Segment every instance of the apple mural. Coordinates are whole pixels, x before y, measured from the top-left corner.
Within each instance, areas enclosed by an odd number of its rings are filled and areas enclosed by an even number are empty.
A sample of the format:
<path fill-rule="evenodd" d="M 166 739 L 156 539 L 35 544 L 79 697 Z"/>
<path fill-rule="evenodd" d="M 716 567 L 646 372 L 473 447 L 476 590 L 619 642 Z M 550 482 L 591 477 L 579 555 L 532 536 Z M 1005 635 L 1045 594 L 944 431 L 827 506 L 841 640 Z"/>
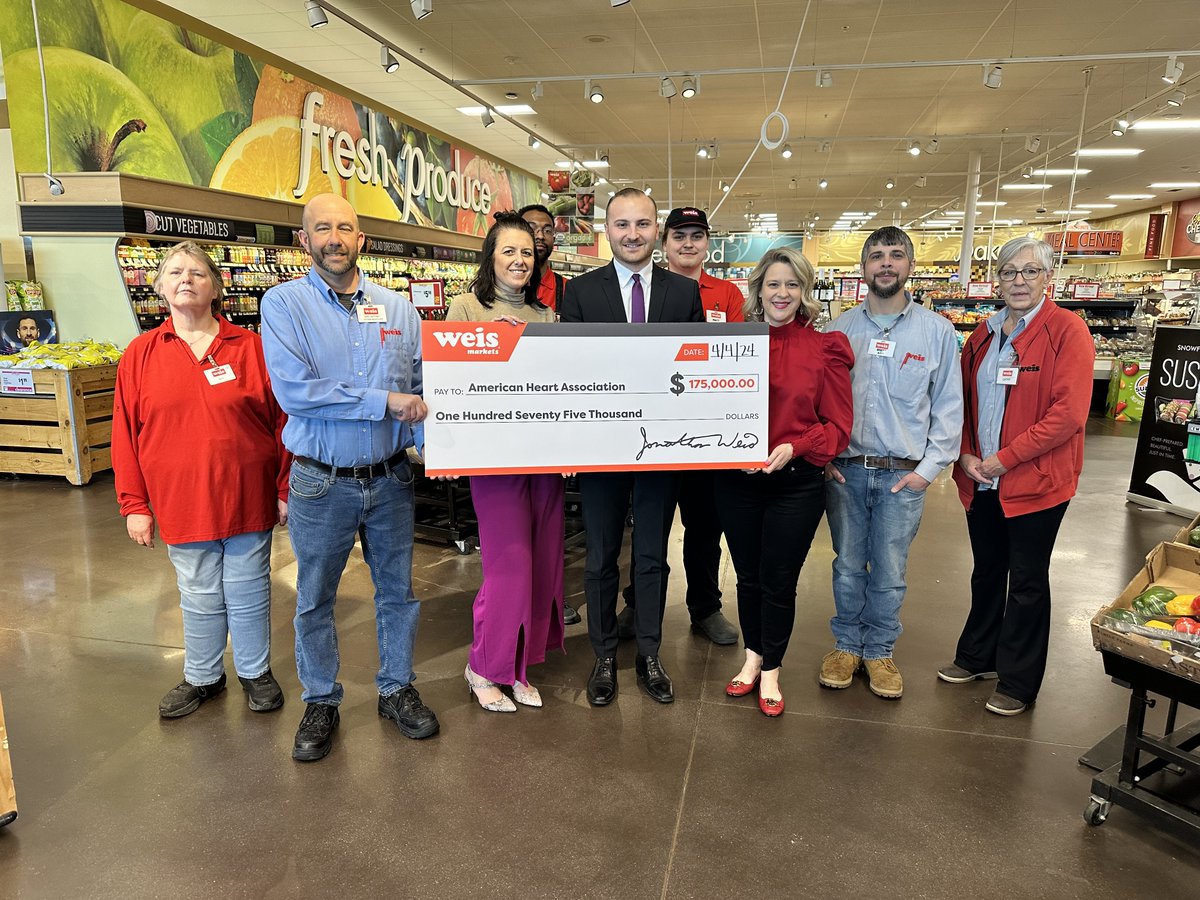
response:
<path fill-rule="evenodd" d="M 240 92 L 235 71 L 235 52 L 231 49 L 147 12 L 141 12 L 132 19 L 119 46 L 120 68 L 158 107 L 185 153 L 194 177 L 184 181 L 207 185 L 217 164 L 200 130 L 211 121 L 222 116 L 241 119 L 239 125 L 232 128 L 231 138 L 249 124 L 249 109 Z"/>
<path fill-rule="evenodd" d="M 120 171 L 183 183 L 191 182 L 185 157 L 155 106 L 126 76 L 108 63 L 76 50 L 53 47 L 43 50 L 50 107 L 51 172 Z M 36 50 L 30 49 L 5 58 L 4 70 L 9 96 L 29 96 L 35 101 L 9 105 L 16 171 L 47 172 L 39 70 Z"/>
<path fill-rule="evenodd" d="M 78 0 L 38 0 L 38 19 L 42 48 L 54 46 L 68 47 L 107 60 L 106 48 L 95 10 L 89 3 Z M 6 58 L 36 45 L 32 9 L 29 0 L 0 0 L 0 47 Z"/>

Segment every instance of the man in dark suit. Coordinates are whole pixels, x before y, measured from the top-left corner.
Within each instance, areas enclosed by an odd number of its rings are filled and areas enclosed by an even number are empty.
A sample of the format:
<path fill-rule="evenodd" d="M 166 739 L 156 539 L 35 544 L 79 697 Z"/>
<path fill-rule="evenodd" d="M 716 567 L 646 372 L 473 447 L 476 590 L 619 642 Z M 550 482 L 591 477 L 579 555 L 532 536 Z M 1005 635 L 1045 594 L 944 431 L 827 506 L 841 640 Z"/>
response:
<path fill-rule="evenodd" d="M 673 686 L 659 658 L 666 579 L 666 547 L 675 509 L 677 472 L 580 473 L 579 478 L 587 540 L 585 579 L 589 636 L 597 659 L 587 686 L 588 701 L 595 706 L 609 705 L 617 694 L 616 657 L 618 641 L 616 607 L 619 579 L 618 560 L 631 493 L 634 521 L 632 543 L 633 580 L 639 600 L 635 615 L 638 681 L 652 698 L 665 704 L 673 701 Z M 659 233 L 655 203 L 639 189 L 628 188 L 611 197 L 606 212 L 606 236 L 613 251 L 613 263 L 567 282 L 559 315 L 562 322 L 702 322 L 704 318 L 697 282 L 653 266 L 651 256 Z"/>

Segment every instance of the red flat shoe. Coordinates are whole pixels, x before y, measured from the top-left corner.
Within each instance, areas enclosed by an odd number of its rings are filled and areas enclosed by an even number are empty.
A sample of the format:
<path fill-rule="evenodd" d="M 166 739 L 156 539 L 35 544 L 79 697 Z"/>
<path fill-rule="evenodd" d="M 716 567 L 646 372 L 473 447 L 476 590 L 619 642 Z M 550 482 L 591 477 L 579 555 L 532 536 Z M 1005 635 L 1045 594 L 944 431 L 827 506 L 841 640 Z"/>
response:
<path fill-rule="evenodd" d="M 730 681 L 727 685 L 725 691 L 727 696 L 732 697 L 744 697 L 755 691 L 759 682 L 759 677 L 756 676 L 754 680 L 748 684 L 735 679 Z"/>
<path fill-rule="evenodd" d="M 784 711 L 785 705 L 782 697 L 777 700 L 770 698 L 763 698 L 760 693 L 758 703 L 760 711 L 765 715 L 769 717 L 779 717 Z"/>

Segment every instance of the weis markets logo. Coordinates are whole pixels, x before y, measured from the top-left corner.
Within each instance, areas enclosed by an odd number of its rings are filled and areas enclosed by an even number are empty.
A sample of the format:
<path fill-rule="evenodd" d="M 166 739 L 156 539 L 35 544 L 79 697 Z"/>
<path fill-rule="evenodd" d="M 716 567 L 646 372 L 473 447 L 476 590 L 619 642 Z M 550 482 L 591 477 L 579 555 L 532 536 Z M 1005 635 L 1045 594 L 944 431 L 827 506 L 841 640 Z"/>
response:
<path fill-rule="evenodd" d="M 451 323 L 436 321 L 422 322 L 423 358 L 428 361 L 443 362 L 468 361 L 491 361 L 504 362 L 509 360 L 524 329 L 524 325 L 514 327 L 507 323 Z"/>

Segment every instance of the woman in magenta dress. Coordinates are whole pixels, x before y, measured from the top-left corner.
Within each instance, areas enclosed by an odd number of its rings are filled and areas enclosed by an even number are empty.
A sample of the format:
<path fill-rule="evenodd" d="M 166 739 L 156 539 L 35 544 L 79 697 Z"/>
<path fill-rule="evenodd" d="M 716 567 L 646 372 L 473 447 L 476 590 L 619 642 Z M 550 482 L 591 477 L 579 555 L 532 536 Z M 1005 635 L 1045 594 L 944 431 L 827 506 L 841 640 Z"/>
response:
<path fill-rule="evenodd" d="M 469 482 L 478 525 L 484 579 L 473 606 L 474 636 L 464 676 L 481 707 L 492 712 L 516 712 L 515 702 L 537 708 L 543 704 L 539 692 L 529 682 L 528 667 L 543 662 L 548 651 L 563 648 L 563 519 L 564 481 L 558 473 L 473 476 Z M 553 323 L 554 311 L 538 301 L 531 277 L 536 268 L 532 231 L 516 214 L 501 213 L 485 238 L 478 271 L 469 293 L 452 299 L 446 321 Z M 498 685 L 512 685 L 513 700 L 503 693 Z"/>

